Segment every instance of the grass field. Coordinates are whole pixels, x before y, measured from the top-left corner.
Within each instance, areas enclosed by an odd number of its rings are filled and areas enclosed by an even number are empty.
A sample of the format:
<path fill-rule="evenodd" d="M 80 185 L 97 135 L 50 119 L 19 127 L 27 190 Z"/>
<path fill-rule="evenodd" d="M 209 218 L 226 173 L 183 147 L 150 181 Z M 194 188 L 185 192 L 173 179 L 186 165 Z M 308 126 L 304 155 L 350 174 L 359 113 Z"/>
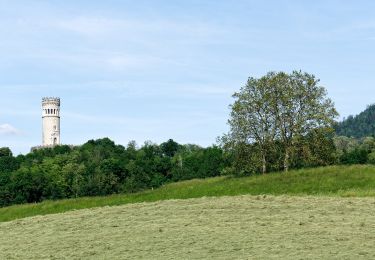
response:
<path fill-rule="evenodd" d="M 253 195 L 267 194 L 272 195 L 301 195 L 355 197 L 370 197 L 375 196 L 375 166 L 365 165 L 359 166 L 338 166 L 292 171 L 288 173 L 278 173 L 240 178 L 226 177 L 221 177 L 199 180 L 194 180 L 169 184 L 157 189 L 134 194 L 122 195 L 115 195 L 103 197 L 80 198 L 67 200 L 55 201 L 47 201 L 42 203 L 34 204 L 18 205 L 4 208 L 0 208 L 0 222 L 8 221 L 21 218 L 32 216 L 66 212 L 71 210 L 107 206 L 123 205 L 124 204 L 142 202 L 150 202 L 169 199 L 180 199 L 197 198 L 205 196 L 231 196 L 248 194 Z"/>
<path fill-rule="evenodd" d="M 0 223 L 0 259 L 209 259 L 375 259 L 375 235 L 373 231 L 375 227 L 375 216 L 373 212 L 375 198 L 352 198 L 304 196 L 247 196 L 242 196 L 173 200 L 80 210 L 45 216 L 40 216 Z"/>

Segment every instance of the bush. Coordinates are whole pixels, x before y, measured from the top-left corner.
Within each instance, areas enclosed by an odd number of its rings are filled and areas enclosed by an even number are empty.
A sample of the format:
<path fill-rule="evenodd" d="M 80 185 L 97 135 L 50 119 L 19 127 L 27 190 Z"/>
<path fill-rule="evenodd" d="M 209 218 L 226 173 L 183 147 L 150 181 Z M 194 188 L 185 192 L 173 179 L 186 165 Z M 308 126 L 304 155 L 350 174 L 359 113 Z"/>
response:
<path fill-rule="evenodd" d="M 357 148 L 352 151 L 348 152 L 344 151 L 343 155 L 341 156 L 340 160 L 342 164 L 363 164 L 367 163 L 368 157 L 368 153 L 367 151 L 362 149 Z"/>
<path fill-rule="evenodd" d="M 373 164 L 375 164 L 375 151 L 373 153 L 372 151 L 369 155 L 368 153 L 368 163 Z"/>

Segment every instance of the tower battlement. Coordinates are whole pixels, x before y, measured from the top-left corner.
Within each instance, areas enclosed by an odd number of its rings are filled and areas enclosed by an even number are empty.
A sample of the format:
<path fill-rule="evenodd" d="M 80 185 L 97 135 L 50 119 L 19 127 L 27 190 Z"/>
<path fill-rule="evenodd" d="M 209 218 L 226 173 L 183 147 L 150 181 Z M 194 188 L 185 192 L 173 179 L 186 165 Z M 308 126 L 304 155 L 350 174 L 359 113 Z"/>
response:
<path fill-rule="evenodd" d="M 60 106 L 60 98 L 56 97 L 43 97 L 42 100 L 42 106 L 49 105 L 53 105 Z"/>

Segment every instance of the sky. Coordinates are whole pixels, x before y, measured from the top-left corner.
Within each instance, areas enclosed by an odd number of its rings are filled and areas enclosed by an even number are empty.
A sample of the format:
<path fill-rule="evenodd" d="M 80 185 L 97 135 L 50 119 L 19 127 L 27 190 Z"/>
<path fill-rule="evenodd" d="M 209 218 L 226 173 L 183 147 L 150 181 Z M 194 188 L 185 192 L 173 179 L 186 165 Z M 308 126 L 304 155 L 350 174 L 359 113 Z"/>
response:
<path fill-rule="evenodd" d="M 92 0 L 37 1 L 33 0 L 0 0 L 0 147 L 10 147 L 14 154 L 27 153 L 31 147 L 42 144 L 41 98 L 46 96 L 61 97 L 61 139 L 63 143 L 79 145 L 91 139 L 107 137 L 124 146 L 133 139 L 140 145 L 149 140 L 156 143 L 161 143 L 171 138 L 180 143 L 191 143 L 207 146 L 214 144 L 217 137 L 228 131 L 227 121 L 230 111 L 229 106 L 233 101 L 232 94 L 243 86 L 249 77 L 260 77 L 270 71 L 286 71 L 301 70 L 316 75 L 328 92 L 342 118 L 357 114 L 375 101 L 375 1 L 351 1 L 339 0 L 309 1 L 198 0 L 139 0 L 135 1 L 117 0 L 96 1 Z"/>

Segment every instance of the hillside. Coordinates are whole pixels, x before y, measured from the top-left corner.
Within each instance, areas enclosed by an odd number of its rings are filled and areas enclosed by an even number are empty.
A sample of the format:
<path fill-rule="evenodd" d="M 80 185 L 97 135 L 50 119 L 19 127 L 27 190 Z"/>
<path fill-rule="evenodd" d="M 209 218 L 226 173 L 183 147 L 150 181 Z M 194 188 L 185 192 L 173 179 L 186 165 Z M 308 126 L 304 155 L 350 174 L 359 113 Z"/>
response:
<path fill-rule="evenodd" d="M 355 116 L 350 116 L 346 119 L 336 125 L 335 129 L 337 134 L 341 136 L 345 136 L 358 138 L 375 135 L 375 103 L 374 105 L 368 106 L 366 110 Z"/>
<path fill-rule="evenodd" d="M 367 165 L 358 165 L 354 166 L 337 166 L 298 170 L 285 173 L 278 173 L 239 178 L 227 177 L 219 177 L 204 179 L 199 179 L 169 184 L 153 190 L 149 190 L 139 193 L 122 195 L 122 194 L 103 197 L 90 197 L 56 201 L 47 201 L 36 204 L 30 204 L 18 205 L 4 208 L 0 208 L 0 222 L 8 221 L 21 218 L 32 216 L 66 212 L 70 210 L 119 205 L 142 202 L 151 202 L 170 199 L 183 199 L 218 196 L 253 195 L 260 195 L 264 194 L 275 195 L 307 195 L 344 196 L 342 197 L 355 196 L 361 197 L 370 196 L 375 196 L 375 166 Z"/>
<path fill-rule="evenodd" d="M 374 198 L 364 198 L 265 196 L 236 196 L 234 197 L 206 198 L 183 200 L 174 200 L 81 210 L 59 214 L 29 218 L 0 224 L 0 259 L 208 259 L 375 259 L 375 252 L 373 246 L 375 241 L 372 230 L 375 225 L 375 217 L 373 213 Z"/>

